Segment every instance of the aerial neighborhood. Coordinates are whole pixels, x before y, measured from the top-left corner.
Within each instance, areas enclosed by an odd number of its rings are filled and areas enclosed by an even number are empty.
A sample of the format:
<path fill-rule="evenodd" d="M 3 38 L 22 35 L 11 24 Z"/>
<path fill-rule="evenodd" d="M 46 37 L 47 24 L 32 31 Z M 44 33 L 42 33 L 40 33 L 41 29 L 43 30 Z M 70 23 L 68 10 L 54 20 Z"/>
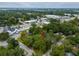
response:
<path fill-rule="evenodd" d="M 75 12 L 78 11 L 79 11 L 79 9 L 75 8 L 77 9 L 71 8 L 73 9 L 69 8 L 66 9 L 62 8 L 55 9 L 53 8 L 35 8 L 37 9 L 29 8 L 0 8 L 0 56 L 79 56 L 79 12 Z"/>

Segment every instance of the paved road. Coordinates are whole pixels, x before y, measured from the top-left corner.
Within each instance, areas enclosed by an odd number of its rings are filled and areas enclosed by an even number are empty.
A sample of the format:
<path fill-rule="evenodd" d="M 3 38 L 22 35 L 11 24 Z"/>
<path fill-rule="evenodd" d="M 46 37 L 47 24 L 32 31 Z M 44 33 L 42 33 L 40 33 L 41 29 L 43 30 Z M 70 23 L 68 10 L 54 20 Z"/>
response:
<path fill-rule="evenodd" d="M 50 56 L 51 49 L 47 51 L 43 56 Z"/>
<path fill-rule="evenodd" d="M 24 53 L 28 56 L 32 56 L 32 54 L 34 51 L 33 50 L 29 48 L 25 45 L 23 43 L 19 42 L 19 44 L 20 48 L 25 49 L 23 50 L 27 53 Z"/>
<path fill-rule="evenodd" d="M 62 36 L 62 38 L 59 42 L 55 43 L 59 46 L 63 44 L 64 40 L 66 37 L 64 36 Z M 51 46 L 51 50 L 50 48 L 45 54 L 42 55 L 45 56 L 50 56 L 50 53 L 52 50 L 53 43 Z"/>
<path fill-rule="evenodd" d="M 33 50 L 29 48 L 25 45 L 19 41 L 18 40 L 20 48 L 24 49 L 25 52 L 24 53 L 25 55 L 30 56 L 31 56 L 34 51 Z M 13 34 L 12 37 L 16 39 L 21 35 L 18 33 L 17 34 Z"/>

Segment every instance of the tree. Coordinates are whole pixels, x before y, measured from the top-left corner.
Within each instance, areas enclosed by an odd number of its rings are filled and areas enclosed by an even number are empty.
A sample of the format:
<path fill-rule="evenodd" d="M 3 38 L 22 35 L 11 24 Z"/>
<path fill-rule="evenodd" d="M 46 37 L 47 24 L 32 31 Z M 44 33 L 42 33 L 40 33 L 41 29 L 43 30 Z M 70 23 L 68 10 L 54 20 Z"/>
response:
<path fill-rule="evenodd" d="M 18 41 L 13 38 L 9 38 L 8 41 L 8 48 L 14 48 L 19 45 Z"/>
<path fill-rule="evenodd" d="M 35 36 L 33 46 L 34 51 L 35 49 L 36 55 L 41 55 L 46 52 L 46 44 L 45 40 L 40 39 L 40 36 L 35 37 L 37 36 Z"/>
<path fill-rule="evenodd" d="M 79 33 L 77 34 L 75 34 L 74 38 L 73 36 L 67 37 L 69 41 L 72 45 L 77 45 L 79 42 Z"/>
<path fill-rule="evenodd" d="M 72 35 L 78 32 L 78 27 L 75 25 L 69 22 L 65 22 L 61 24 L 60 29 L 61 29 L 60 32 L 61 32 L 65 35 Z"/>
<path fill-rule="evenodd" d="M 25 34 L 27 33 L 25 32 L 21 33 L 21 36 L 19 37 L 19 41 L 28 46 L 29 47 L 33 48 L 35 52 L 35 55 L 41 55 L 47 51 L 50 47 L 51 45 L 51 41 L 46 39 L 47 38 L 42 39 L 40 33 L 32 35 Z"/>
<path fill-rule="evenodd" d="M 64 56 L 65 52 L 64 50 L 64 46 L 62 45 L 58 46 L 56 45 L 52 47 L 52 53 L 51 51 L 50 55 L 55 56 Z"/>
<path fill-rule="evenodd" d="M 56 33 L 60 32 L 60 21 L 59 21 L 55 19 L 48 19 L 50 20 L 50 24 L 46 25 L 44 25 L 43 29 L 47 31 L 48 33 L 50 30 L 54 33 Z"/>
<path fill-rule="evenodd" d="M 7 32 L 2 32 L 4 33 L 0 33 L 0 41 L 3 41 L 8 39 L 9 37 L 9 33 Z"/>
<path fill-rule="evenodd" d="M 29 35 L 25 32 L 27 31 L 24 31 L 20 33 L 20 37 L 18 39 L 19 41 L 26 45 L 30 47 L 32 46 L 33 40 L 32 36 Z"/>
<path fill-rule="evenodd" d="M 0 47 L 0 56 L 23 56 L 24 54 L 24 50 L 23 50 L 17 46 L 16 48 L 15 46 L 13 50 L 12 48 L 10 49 L 2 47 Z"/>
<path fill-rule="evenodd" d="M 15 25 L 19 23 L 19 20 L 13 17 L 12 17 L 8 19 L 7 24 L 8 26 Z"/>
<path fill-rule="evenodd" d="M 72 48 L 73 46 L 68 39 L 65 39 L 64 42 L 64 46 L 65 52 L 72 52 Z"/>

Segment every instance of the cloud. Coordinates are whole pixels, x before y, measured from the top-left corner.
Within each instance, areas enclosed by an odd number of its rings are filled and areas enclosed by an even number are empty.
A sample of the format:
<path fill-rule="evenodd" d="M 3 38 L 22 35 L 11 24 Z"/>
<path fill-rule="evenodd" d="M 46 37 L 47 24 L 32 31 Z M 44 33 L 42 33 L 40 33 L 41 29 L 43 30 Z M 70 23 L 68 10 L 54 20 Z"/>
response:
<path fill-rule="evenodd" d="M 4 7 L 3 8 L 5 7 L 6 8 L 79 8 L 79 3 L 77 2 L 0 2 L 0 8 Z"/>

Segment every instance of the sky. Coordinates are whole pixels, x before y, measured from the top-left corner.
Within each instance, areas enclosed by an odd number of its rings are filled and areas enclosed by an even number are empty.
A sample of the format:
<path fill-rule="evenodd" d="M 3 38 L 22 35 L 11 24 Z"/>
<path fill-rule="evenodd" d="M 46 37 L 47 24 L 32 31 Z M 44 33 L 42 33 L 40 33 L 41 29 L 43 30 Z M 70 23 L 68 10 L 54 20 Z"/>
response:
<path fill-rule="evenodd" d="M 79 2 L 0 2 L 0 8 L 79 8 Z"/>

